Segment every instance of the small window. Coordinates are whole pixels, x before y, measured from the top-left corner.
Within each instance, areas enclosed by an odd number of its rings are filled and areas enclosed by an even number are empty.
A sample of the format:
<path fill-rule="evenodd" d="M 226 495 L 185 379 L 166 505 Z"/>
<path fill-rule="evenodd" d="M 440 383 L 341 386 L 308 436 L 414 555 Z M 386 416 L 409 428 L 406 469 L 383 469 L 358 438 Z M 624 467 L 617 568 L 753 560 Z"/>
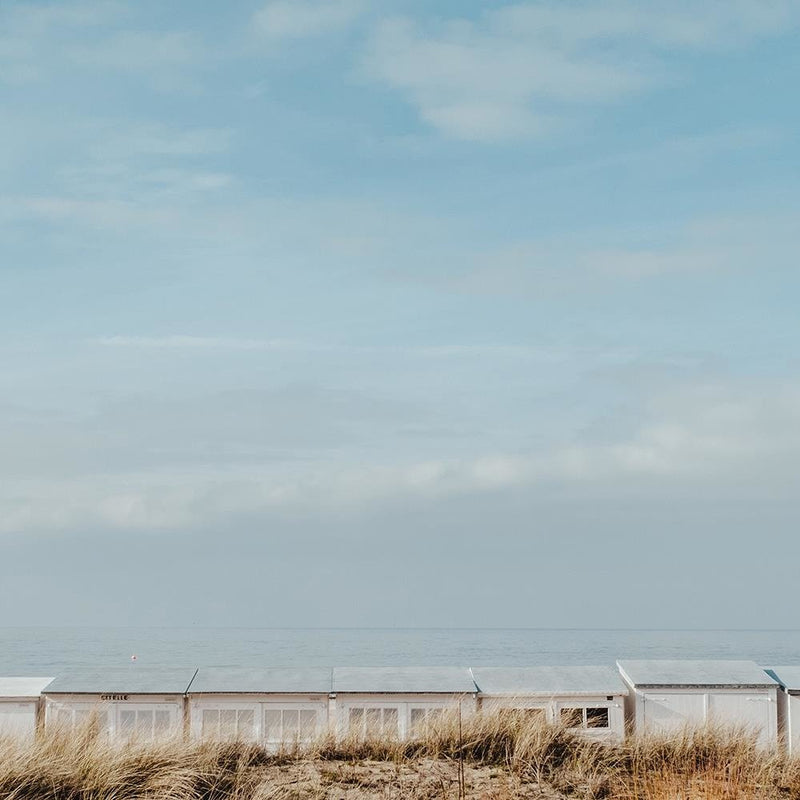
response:
<path fill-rule="evenodd" d="M 411 735 L 418 736 L 424 736 L 431 732 L 441 721 L 444 715 L 444 709 L 440 708 L 426 708 L 412 707 L 410 710 L 410 729 Z"/>
<path fill-rule="evenodd" d="M 367 707 L 357 707 L 349 709 L 349 730 L 351 734 L 361 737 L 372 738 L 385 736 L 394 737 L 398 735 L 399 729 L 399 720 L 397 707 L 377 707 L 369 706 Z"/>
<path fill-rule="evenodd" d="M 252 740 L 255 734 L 254 727 L 254 712 L 249 709 L 204 709 L 202 713 L 202 726 L 201 733 L 202 737 L 223 741 L 242 740 Z M 158 718 L 156 718 L 156 729 L 158 730 Z"/>
<path fill-rule="evenodd" d="M 605 707 L 586 708 L 586 728 L 609 728 L 609 709 Z"/>
<path fill-rule="evenodd" d="M 561 724 L 568 728 L 579 728 L 583 727 L 583 709 L 579 708 L 562 708 L 560 712 Z"/>
<path fill-rule="evenodd" d="M 276 743 L 293 744 L 310 741 L 317 734 L 317 711 L 313 709 L 308 709 L 286 708 L 288 709 L 265 709 L 264 724 L 265 740 L 270 743 Z M 248 723 L 252 726 L 252 717 Z M 244 720 L 241 724 L 248 724 Z"/>

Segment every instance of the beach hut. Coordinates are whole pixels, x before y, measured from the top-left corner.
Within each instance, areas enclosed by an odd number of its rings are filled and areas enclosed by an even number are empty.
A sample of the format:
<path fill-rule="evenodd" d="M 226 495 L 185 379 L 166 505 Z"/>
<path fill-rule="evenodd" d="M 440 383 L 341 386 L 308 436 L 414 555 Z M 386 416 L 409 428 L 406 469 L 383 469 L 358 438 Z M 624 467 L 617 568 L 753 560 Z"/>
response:
<path fill-rule="evenodd" d="M 787 753 L 794 756 L 800 754 L 800 666 L 781 666 L 768 669 L 767 673 L 778 681 L 781 687 L 778 693 L 778 706 L 779 724 L 783 737 Z"/>
<path fill-rule="evenodd" d="M 333 669 L 333 707 L 339 736 L 368 737 L 373 736 L 404 739 L 423 734 L 448 711 L 470 713 L 475 711 L 476 688 L 468 668 L 440 667 L 383 667 L 365 668 L 343 667 Z"/>
<path fill-rule="evenodd" d="M 481 709 L 500 713 L 506 709 L 531 719 L 539 719 L 546 722 L 563 724 L 590 738 L 608 741 L 621 741 L 625 734 L 625 698 L 628 692 L 617 671 L 611 666 L 538 666 L 534 667 L 474 667 L 472 673 L 479 692 L 479 705 Z"/>
<path fill-rule="evenodd" d="M 260 743 L 270 748 L 307 743 L 327 731 L 329 698 L 332 688 L 332 672 L 330 668 L 268 668 L 254 669 L 232 668 L 200 668 L 188 694 L 190 728 L 192 737 L 219 740 L 235 739 Z"/>
<path fill-rule="evenodd" d="M 125 668 L 108 668 L 67 673 L 53 680 L 43 691 L 45 702 L 45 724 L 47 728 L 75 729 L 85 725 L 92 725 L 115 741 L 135 739 L 145 741 L 180 735 L 184 732 L 185 697 L 196 671 L 192 669 L 151 668 L 133 665 Z"/>
<path fill-rule="evenodd" d="M 675 732 L 687 726 L 714 724 L 729 727 L 733 726 L 757 732 L 760 745 L 777 746 L 778 726 L 777 701 L 778 683 L 753 661 L 641 660 L 618 661 L 619 672 L 631 689 L 628 717 L 638 733 L 652 732 L 665 733 Z"/>
<path fill-rule="evenodd" d="M 41 692 L 53 679 L 49 677 L 0 677 L 0 736 L 31 737 L 35 734 L 38 726 L 41 703 Z"/>

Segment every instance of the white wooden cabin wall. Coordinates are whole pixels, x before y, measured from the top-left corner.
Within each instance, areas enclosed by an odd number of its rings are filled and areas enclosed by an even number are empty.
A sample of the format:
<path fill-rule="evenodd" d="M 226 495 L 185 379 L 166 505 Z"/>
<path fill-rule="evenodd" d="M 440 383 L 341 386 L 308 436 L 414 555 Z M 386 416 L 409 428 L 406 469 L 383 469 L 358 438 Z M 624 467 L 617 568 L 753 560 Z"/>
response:
<path fill-rule="evenodd" d="M 148 696 L 133 696 L 124 701 L 106 701 L 99 697 L 75 699 L 59 698 L 47 698 L 45 712 L 45 727 L 50 728 L 60 728 L 69 731 L 94 722 L 101 733 L 105 733 L 112 741 L 151 741 L 169 738 L 181 735 L 183 730 L 183 697 L 154 701 Z"/>
<path fill-rule="evenodd" d="M 761 746 L 777 747 L 778 729 L 777 687 L 758 690 L 719 689 L 711 691 L 701 689 L 658 689 L 636 690 L 634 699 L 635 707 L 636 732 L 660 734 L 676 733 L 685 728 L 710 723 L 725 726 L 738 726 L 758 732 L 758 741 Z"/>
<path fill-rule="evenodd" d="M 38 701 L 31 700 L 27 701 L 0 701 L 0 736 L 12 736 L 16 738 L 29 738 L 35 736 L 37 725 L 37 717 Z"/>
<path fill-rule="evenodd" d="M 328 724 L 328 698 L 281 696 L 196 695 L 189 698 L 189 728 L 191 737 L 221 740 L 234 739 L 257 742 L 273 748 L 296 743 L 305 743 L 313 740 L 326 732 Z"/>

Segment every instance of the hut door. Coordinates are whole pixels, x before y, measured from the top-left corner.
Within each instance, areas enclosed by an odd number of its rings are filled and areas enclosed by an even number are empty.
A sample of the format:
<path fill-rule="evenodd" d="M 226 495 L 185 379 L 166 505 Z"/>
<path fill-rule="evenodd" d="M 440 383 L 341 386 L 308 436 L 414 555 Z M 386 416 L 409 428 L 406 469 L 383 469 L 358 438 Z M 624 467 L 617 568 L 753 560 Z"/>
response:
<path fill-rule="evenodd" d="M 651 731 L 669 732 L 678 730 L 686 725 L 703 724 L 705 715 L 705 697 L 702 693 L 692 694 L 661 694 L 653 693 L 644 696 L 644 711 L 646 728 Z"/>

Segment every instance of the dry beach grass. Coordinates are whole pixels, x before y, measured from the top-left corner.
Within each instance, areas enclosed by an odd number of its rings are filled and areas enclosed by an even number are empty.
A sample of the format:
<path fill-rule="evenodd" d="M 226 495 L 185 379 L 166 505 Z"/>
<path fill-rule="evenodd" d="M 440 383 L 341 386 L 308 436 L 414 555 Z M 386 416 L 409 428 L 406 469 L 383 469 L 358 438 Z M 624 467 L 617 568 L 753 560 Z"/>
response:
<path fill-rule="evenodd" d="M 4 800 L 128 800 L 145 797 L 154 800 L 224 800 L 372 800 L 382 799 L 438 800 L 515 800 L 525 798 L 620 798 L 624 800 L 743 800 L 747 798 L 800 798 L 800 763 L 757 749 L 753 737 L 740 730 L 691 729 L 669 738 L 638 738 L 616 746 L 590 742 L 565 729 L 513 716 L 484 714 L 462 720 L 444 720 L 416 742 L 399 742 L 386 739 L 317 742 L 313 748 L 271 754 L 251 744 L 172 741 L 156 744 L 109 745 L 89 729 L 70 735 L 48 733 L 32 743 L 0 741 L 0 797 Z"/>

